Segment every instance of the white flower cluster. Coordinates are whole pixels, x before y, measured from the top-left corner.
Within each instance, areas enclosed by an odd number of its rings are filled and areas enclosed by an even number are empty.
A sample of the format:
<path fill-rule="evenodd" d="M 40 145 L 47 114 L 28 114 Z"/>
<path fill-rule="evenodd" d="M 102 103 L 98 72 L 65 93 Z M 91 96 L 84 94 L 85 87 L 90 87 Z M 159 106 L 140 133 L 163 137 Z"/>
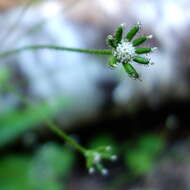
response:
<path fill-rule="evenodd" d="M 112 154 L 111 152 L 112 148 L 109 146 L 105 146 L 107 147 L 100 147 L 96 150 L 89 150 L 86 152 L 87 164 L 88 169 L 90 174 L 94 173 L 96 169 L 100 171 L 102 175 L 106 175 L 108 174 L 108 170 L 105 168 L 103 166 L 101 162 L 103 161 L 101 160 L 105 160 L 116 161 L 117 159 L 117 155 Z"/>
<path fill-rule="evenodd" d="M 129 42 L 126 40 L 122 40 L 117 46 L 115 50 L 113 50 L 113 57 L 114 55 L 117 59 L 118 60 L 122 63 L 131 61 L 134 56 L 136 55 L 134 46 L 133 46 L 131 42 Z"/>

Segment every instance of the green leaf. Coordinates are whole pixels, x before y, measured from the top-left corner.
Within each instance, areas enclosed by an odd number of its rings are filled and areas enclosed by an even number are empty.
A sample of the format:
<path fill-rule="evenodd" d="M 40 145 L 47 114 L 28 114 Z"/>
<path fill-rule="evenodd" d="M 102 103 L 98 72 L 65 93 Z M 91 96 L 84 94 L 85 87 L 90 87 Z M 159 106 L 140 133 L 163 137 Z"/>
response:
<path fill-rule="evenodd" d="M 31 182 L 34 189 L 58 190 L 62 190 L 63 188 L 60 181 L 57 180 L 59 176 L 65 177 L 69 175 L 70 171 L 73 166 L 74 162 L 74 153 L 69 150 L 55 144 L 51 143 L 50 143 L 41 147 L 40 149 L 35 156 L 32 162 L 31 169 Z"/>
<path fill-rule="evenodd" d="M 126 148 L 125 157 L 125 162 L 127 167 L 129 167 L 132 174 L 137 176 L 146 174 L 148 172 L 151 170 L 155 162 L 157 157 L 165 147 L 165 140 L 161 136 L 150 134 L 146 134 L 148 135 L 144 135 L 138 139 L 135 140 L 135 142 L 131 142 L 127 144 Z"/>
<path fill-rule="evenodd" d="M 144 150 L 144 151 L 149 152 L 147 153 L 153 156 L 160 152 L 164 147 L 165 146 L 165 142 L 164 138 L 161 137 L 161 136 L 150 134 L 146 135 L 145 135 L 140 138 L 138 144 L 139 148 Z"/>
<path fill-rule="evenodd" d="M 151 169 L 153 165 L 152 159 L 149 155 L 142 151 L 138 150 L 131 150 L 127 152 L 125 159 L 127 166 L 130 168 L 131 172 L 135 175 L 142 175 L 146 173 L 151 170 Z"/>
<path fill-rule="evenodd" d="M 8 79 L 9 79 L 11 74 L 8 68 L 4 67 L 1 67 L 0 70 L 0 86 L 4 85 L 4 83 L 6 83 Z"/>
<path fill-rule="evenodd" d="M 15 110 L 5 115 L 0 115 L 0 147 L 6 145 L 4 144 L 9 143 L 22 134 L 26 131 L 35 127 L 42 123 L 46 120 L 46 118 L 54 117 L 59 111 L 60 106 L 62 106 L 67 107 L 69 104 L 69 100 L 68 102 L 66 98 L 65 99 L 59 100 L 59 105 L 56 107 L 52 107 L 49 105 L 45 103 L 43 103 L 28 107 L 24 110 L 20 111 L 21 110 Z"/>
<path fill-rule="evenodd" d="M 30 187 L 30 182 L 28 174 L 29 173 L 30 165 L 31 158 L 26 156 L 8 156 L 10 157 L 6 157 L 0 160 L 0 189 L 3 190 L 23 190 L 27 189 L 28 190 L 32 190 L 31 185 Z"/>
<path fill-rule="evenodd" d="M 73 166 L 74 160 L 74 156 L 73 152 L 69 151 L 69 150 L 55 144 L 47 144 L 42 146 L 34 156 L 34 157 L 30 156 L 20 155 L 12 155 L 4 158 L 0 160 L 0 189 L 3 190 L 60 190 L 64 190 L 67 183 L 66 178 L 69 174 Z"/>

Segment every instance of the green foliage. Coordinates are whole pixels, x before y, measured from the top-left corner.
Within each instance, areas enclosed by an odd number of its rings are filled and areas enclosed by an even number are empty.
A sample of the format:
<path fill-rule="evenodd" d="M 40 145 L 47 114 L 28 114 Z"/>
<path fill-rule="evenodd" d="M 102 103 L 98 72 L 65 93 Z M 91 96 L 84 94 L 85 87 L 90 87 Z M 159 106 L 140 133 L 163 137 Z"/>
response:
<path fill-rule="evenodd" d="M 18 156 L 14 155 L 13 156 L 5 157 L 5 158 L 0 160 L 0 184 L 1 190 L 22 190 L 26 189 L 30 190 L 29 185 L 28 170 L 29 172 L 31 158 L 23 155 L 22 156 Z"/>
<path fill-rule="evenodd" d="M 3 190 L 45 190 L 43 189 L 50 190 L 63 190 L 63 185 L 61 182 L 66 182 L 66 178 L 69 174 L 74 162 L 74 154 L 66 149 L 55 144 L 49 144 L 42 146 L 34 156 L 18 155 L 12 155 L 4 158 L 0 160 L 0 189 Z M 62 176 L 62 180 L 60 181 L 59 180 Z"/>
<path fill-rule="evenodd" d="M 127 166 L 134 175 L 137 176 L 142 175 L 146 173 L 151 170 L 154 164 L 156 159 L 159 154 L 163 149 L 165 145 L 165 142 L 163 138 L 157 135 L 153 135 L 149 134 L 151 135 L 145 135 L 138 139 L 137 142 L 133 142 L 129 143 L 126 147 L 125 158 L 125 162 Z"/>
<path fill-rule="evenodd" d="M 10 77 L 10 73 L 11 74 L 8 68 L 4 67 L 1 67 L 0 72 L 0 86 L 1 88 L 4 84 L 4 82 L 5 84 Z"/>
<path fill-rule="evenodd" d="M 3 67 L 1 71 L 0 69 L 0 87 L 5 91 L 10 94 L 14 95 L 18 97 L 20 102 L 26 105 L 26 109 L 13 108 L 8 111 L 4 112 L 3 108 L 1 106 L 0 109 L 0 147 L 5 145 L 5 144 L 10 142 L 20 135 L 24 132 L 28 130 L 38 126 L 42 123 L 48 119 L 53 117 L 57 115 L 60 110 L 61 109 L 66 108 L 72 104 L 71 98 L 67 97 L 56 97 L 56 99 L 53 106 L 47 103 L 39 103 L 32 105 L 31 106 L 30 100 L 26 97 L 22 96 L 20 93 L 13 85 L 9 80 L 11 74 L 9 70 Z"/>
<path fill-rule="evenodd" d="M 34 188 L 35 189 L 58 190 L 62 190 L 64 185 L 60 183 L 59 178 L 62 177 L 64 181 L 66 177 L 69 173 L 74 162 L 74 156 L 73 152 L 72 152 L 67 149 L 63 149 L 63 147 L 58 146 L 55 144 L 46 144 L 39 150 L 33 159 L 31 166 L 33 166 L 31 168 L 30 175 L 32 179 L 31 181 Z"/>
<path fill-rule="evenodd" d="M 5 115 L 0 115 L 0 147 L 5 145 L 5 144 L 10 142 L 20 135 L 24 132 L 37 126 L 46 120 L 46 118 L 55 116 L 58 112 L 59 111 L 58 107 L 54 108 L 49 105 L 50 104 L 45 103 L 41 103 L 33 106 L 28 107 L 24 110 L 18 110 L 16 109 Z M 64 106 L 64 107 L 68 106 L 68 101 L 63 99 L 62 101 L 59 101 L 60 105 L 58 106 Z"/>

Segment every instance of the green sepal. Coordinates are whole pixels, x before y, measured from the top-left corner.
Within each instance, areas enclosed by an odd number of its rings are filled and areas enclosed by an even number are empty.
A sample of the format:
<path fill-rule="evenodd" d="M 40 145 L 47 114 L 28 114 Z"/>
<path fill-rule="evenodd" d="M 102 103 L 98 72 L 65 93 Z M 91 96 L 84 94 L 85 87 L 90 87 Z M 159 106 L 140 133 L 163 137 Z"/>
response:
<path fill-rule="evenodd" d="M 134 45 L 132 46 L 136 46 L 140 45 L 145 42 L 148 38 L 145 36 L 143 37 L 138 38 L 134 40 L 133 40 L 132 44 Z"/>
<path fill-rule="evenodd" d="M 132 65 L 129 63 L 123 63 L 123 66 L 125 70 L 128 74 L 128 75 L 134 79 L 138 79 L 139 77 L 139 75 Z"/>
<path fill-rule="evenodd" d="M 152 50 L 152 48 L 136 48 L 135 51 L 135 53 L 139 54 L 150 53 Z"/>
<path fill-rule="evenodd" d="M 136 56 L 133 58 L 133 62 L 134 61 L 141 64 L 149 64 L 150 63 L 150 59 L 138 56 Z"/>
<path fill-rule="evenodd" d="M 123 33 L 123 26 L 121 25 L 122 26 L 117 27 L 115 32 L 114 35 L 115 44 L 116 46 L 121 42 Z"/>
<path fill-rule="evenodd" d="M 112 48 L 116 48 L 115 41 L 113 37 L 114 36 L 108 35 L 106 41 L 107 45 Z"/>
<path fill-rule="evenodd" d="M 136 35 L 140 28 L 140 25 L 136 25 L 138 26 L 135 26 L 127 33 L 126 38 L 128 41 L 131 41 L 135 35 Z"/>
<path fill-rule="evenodd" d="M 117 62 L 118 62 L 116 57 L 112 56 L 111 56 L 108 61 L 108 66 L 112 68 L 118 67 L 117 66 Z"/>

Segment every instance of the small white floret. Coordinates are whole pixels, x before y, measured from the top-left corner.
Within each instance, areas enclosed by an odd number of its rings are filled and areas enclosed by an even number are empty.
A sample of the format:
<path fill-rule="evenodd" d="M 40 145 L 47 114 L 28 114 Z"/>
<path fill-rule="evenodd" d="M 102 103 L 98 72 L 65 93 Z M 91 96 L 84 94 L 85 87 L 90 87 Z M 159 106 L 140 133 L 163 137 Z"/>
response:
<path fill-rule="evenodd" d="M 159 48 L 155 47 L 153 48 L 151 48 L 151 50 L 152 52 L 157 50 Z"/>
<path fill-rule="evenodd" d="M 108 170 L 106 169 L 102 169 L 101 171 L 102 175 L 106 176 L 107 174 L 108 176 Z"/>
<path fill-rule="evenodd" d="M 89 173 L 92 174 L 96 171 L 95 170 L 94 168 L 89 168 Z"/>
<path fill-rule="evenodd" d="M 147 39 L 152 39 L 153 37 L 153 35 L 149 35 L 148 34 Z"/>
<path fill-rule="evenodd" d="M 94 160 L 93 158 L 94 163 L 96 163 L 100 162 L 101 158 L 101 157 L 100 153 L 96 152 L 94 154 Z"/>
<path fill-rule="evenodd" d="M 142 25 L 143 24 L 139 21 L 138 20 L 137 24 L 140 28 Z"/>
<path fill-rule="evenodd" d="M 107 38 L 108 39 L 110 40 L 114 38 L 113 37 L 112 35 L 108 35 Z"/>
<path fill-rule="evenodd" d="M 106 149 L 106 151 L 111 151 L 112 147 L 111 149 L 111 146 L 107 146 Z"/>
<path fill-rule="evenodd" d="M 135 49 L 132 44 L 132 43 L 125 40 L 122 40 L 121 43 L 120 42 L 116 48 L 116 49 L 113 53 L 113 54 L 119 61 L 123 63 L 126 62 L 130 61 L 135 54 Z"/>
<path fill-rule="evenodd" d="M 124 28 L 126 27 L 126 23 L 122 23 L 120 26 Z"/>
<path fill-rule="evenodd" d="M 112 155 L 110 158 L 110 160 L 115 161 L 117 160 L 117 155 Z"/>

